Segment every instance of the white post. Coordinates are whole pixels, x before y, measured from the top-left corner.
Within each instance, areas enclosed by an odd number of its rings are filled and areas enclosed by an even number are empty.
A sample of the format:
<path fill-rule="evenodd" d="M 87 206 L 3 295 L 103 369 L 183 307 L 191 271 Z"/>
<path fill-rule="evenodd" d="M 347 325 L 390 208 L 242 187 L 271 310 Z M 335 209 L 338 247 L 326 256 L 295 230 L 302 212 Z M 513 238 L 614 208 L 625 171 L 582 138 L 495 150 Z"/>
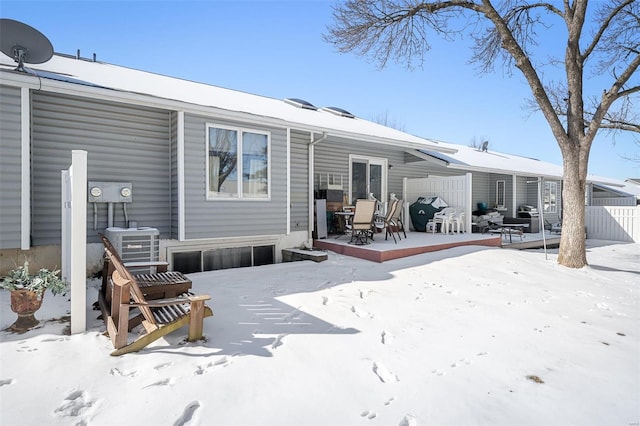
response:
<path fill-rule="evenodd" d="M 87 152 L 82 150 L 72 150 L 72 165 L 70 169 L 71 177 L 71 228 L 70 233 L 71 253 L 70 257 L 71 271 L 71 333 L 74 334 L 86 331 L 86 224 L 87 186 Z"/>
<path fill-rule="evenodd" d="M 71 267 L 70 244 L 70 234 L 72 226 L 71 217 L 71 168 L 61 171 L 61 234 L 61 278 L 65 281 L 70 282 Z"/>
<path fill-rule="evenodd" d="M 472 173 L 466 173 L 465 178 L 465 206 L 464 204 L 465 212 L 465 218 L 464 228 L 465 232 L 471 234 L 472 230 L 472 210 L 473 212 L 472 202 L 473 184 Z"/>

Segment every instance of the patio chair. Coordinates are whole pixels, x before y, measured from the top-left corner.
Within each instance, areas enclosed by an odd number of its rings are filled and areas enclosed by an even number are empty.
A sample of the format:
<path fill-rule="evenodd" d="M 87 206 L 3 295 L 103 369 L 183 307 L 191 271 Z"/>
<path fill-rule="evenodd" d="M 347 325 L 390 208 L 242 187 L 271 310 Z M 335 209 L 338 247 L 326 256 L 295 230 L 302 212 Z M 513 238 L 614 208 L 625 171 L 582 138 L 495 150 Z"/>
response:
<path fill-rule="evenodd" d="M 433 218 L 433 222 L 432 233 L 435 233 L 438 224 L 440 224 L 442 233 L 449 233 L 449 229 L 453 222 L 453 217 L 456 213 L 456 209 L 452 207 L 446 207 L 440 211 L 435 213 Z"/>
<path fill-rule="evenodd" d="M 465 213 L 466 212 L 462 211 L 461 212 L 457 212 L 453 215 L 452 219 L 453 223 L 452 224 L 452 229 L 455 225 L 455 232 L 458 233 L 465 232 Z"/>
<path fill-rule="evenodd" d="M 115 349 L 110 355 L 116 356 L 142 349 L 152 342 L 184 326 L 188 326 L 188 342 L 203 339 L 203 319 L 213 315 L 212 310 L 204 302 L 210 299 L 210 295 L 194 295 L 190 293 L 183 293 L 174 298 L 152 299 L 145 297 L 143 290 L 139 285 L 138 276 L 134 276 L 127 268 L 116 251 L 111 251 L 111 247 L 105 247 L 105 254 L 113 265 L 114 269 L 109 282 L 110 303 L 106 302 L 100 293 L 100 304 L 109 337 Z M 141 323 L 144 329 L 143 333 L 133 341 L 129 343 L 128 339 L 129 331 Z M 136 308 L 140 311 L 141 316 L 129 314 Z"/>
<path fill-rule="evenodd" d="M 402 219 L 401 219 L 404 207 L 404 201 L 399 198 L 397 206 L 393 215 L 392 220 L 393 226 L 397 229 L 398 235 L 401 230 L 405 238 L 407 237 L 404 225 Z"/>
<path fill-rule="evenodd" d="M 398 233 L 398 237 L 400 240 L 400 235 L 398 231 L 397 226 L 393 221 L 393 217 L 398 209 L 398 204 L 399 200 L 396 199 L 391 201 L 388 207 L 385 217 L 379 219 L 374 222 L 375 227 L 380 230 L 385 229 L 385 240 L 387 240 L 389 234 L 391 234 L 395 243 L 398 243 L 393 232 L 395 226 L 396 233 Z"/>
<path fill-rule="evenodd" d="M 373 241 L 374 217 L 376 205 L 376 200 L 357 199 L 355 207 L 354 214 L 351 223 L 351 240 L 348 242 L 359 245 L 369 244 L 368 240 L 370 237 Z"/>

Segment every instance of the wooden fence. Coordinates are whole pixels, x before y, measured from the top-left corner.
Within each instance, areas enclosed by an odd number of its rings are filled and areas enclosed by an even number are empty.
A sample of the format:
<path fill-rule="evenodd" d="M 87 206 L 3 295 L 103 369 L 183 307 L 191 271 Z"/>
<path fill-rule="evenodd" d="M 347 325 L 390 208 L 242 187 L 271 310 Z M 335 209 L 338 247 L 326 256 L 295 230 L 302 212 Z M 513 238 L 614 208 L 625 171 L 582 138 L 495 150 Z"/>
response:
<path fill-rule="evenodd" d="M 587 229 L 587 238 L 627 242 L 640 242 L 640 206 L 629 207 L 609 206 L 587 206 L 585 213 L 585 225 Z"/>

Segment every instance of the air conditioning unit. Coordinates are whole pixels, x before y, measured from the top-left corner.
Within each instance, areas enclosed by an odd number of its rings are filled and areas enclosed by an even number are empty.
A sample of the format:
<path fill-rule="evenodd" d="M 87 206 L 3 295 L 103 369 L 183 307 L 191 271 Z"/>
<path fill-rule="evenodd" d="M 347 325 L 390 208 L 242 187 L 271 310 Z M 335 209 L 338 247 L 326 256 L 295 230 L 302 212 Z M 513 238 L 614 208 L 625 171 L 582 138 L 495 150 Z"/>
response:
<path fill-rule="evenodd" d="M 155 228 L 126 228 L 110 227 L 105 230 L 105 236 L 109 239 L 120 255 L 122 261 L 126 263 L 137 262 L 155 262 L 159 260 L 159 231 Z M 127 267 L 136 273 L 155 273 L 155 267 Z"/>

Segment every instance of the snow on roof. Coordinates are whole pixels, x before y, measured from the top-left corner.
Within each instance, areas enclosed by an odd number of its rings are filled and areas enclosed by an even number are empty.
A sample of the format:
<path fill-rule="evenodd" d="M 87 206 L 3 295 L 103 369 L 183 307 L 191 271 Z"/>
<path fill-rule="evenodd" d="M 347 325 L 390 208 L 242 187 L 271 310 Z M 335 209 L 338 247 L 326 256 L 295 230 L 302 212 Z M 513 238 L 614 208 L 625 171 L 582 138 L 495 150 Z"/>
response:
<path fill-rule="evenodd" d="M 526 176 L 562 179 L 563 175 L 563 170 L 562 166 L 532 158 L 492 151 L 489 148 L 486 152 L 474 147 L 451 144 L 439 141 L 442 147 L 456 146 L 457 152 L 450 154 L 421 149 L 420 152 L 441 160 L 447 163 L 447 168 L 495 173 L 514 174 Z M 640 199 L 640 185 L 615 179 L 593 175 L 588 175 L 588 181 L 609 188 L 613 191 L 623 194 L 635 195 Z"/>
<path fill-rule="evenodd" d="M 29 66 L 28 70 L 42 78 L 60 81 L 92 87 L 113 89 L 119 91 L 151 96 L 157 98 L 231 111 L 251 114 L 257 116 L 281 120 L 287 125 L 318 132 L 325 132 L 331 135 L 353 138 L 359 137 L 368 141 L 392 142 L 400 146 L 424 147 L 429 149 L 440 150 L 438 142 L 419 137 L 363 119 L 342 117 L 323 109 L 313 110 L 299 108 L 281 99 L 276 99 L 153 73 L 100 62 L 95 62 L 56 54 L 47 63 Z M 13 60 L 2 53 L 0 57 L 0 64 L 15 67 Z"/>
<path fill-rule="evenodd" d="M 439 142 L 443 147 L 456 146 L 457 152 L 450 154 L 444 154 L 440 152 L 425 150 L 419 150 L 428 155 L 439 159 L 448 163 L 447 167 L 456 169 L 481 171 L 495 173 L 512 174 L 561 178 L 563 174 L 562 167 L 554 164 L 545 162 L 535 159 L 511 154 L 501 153 L 489 150 L 483 151 L 474 147 L 450 144 L 443 142 Z"/>

